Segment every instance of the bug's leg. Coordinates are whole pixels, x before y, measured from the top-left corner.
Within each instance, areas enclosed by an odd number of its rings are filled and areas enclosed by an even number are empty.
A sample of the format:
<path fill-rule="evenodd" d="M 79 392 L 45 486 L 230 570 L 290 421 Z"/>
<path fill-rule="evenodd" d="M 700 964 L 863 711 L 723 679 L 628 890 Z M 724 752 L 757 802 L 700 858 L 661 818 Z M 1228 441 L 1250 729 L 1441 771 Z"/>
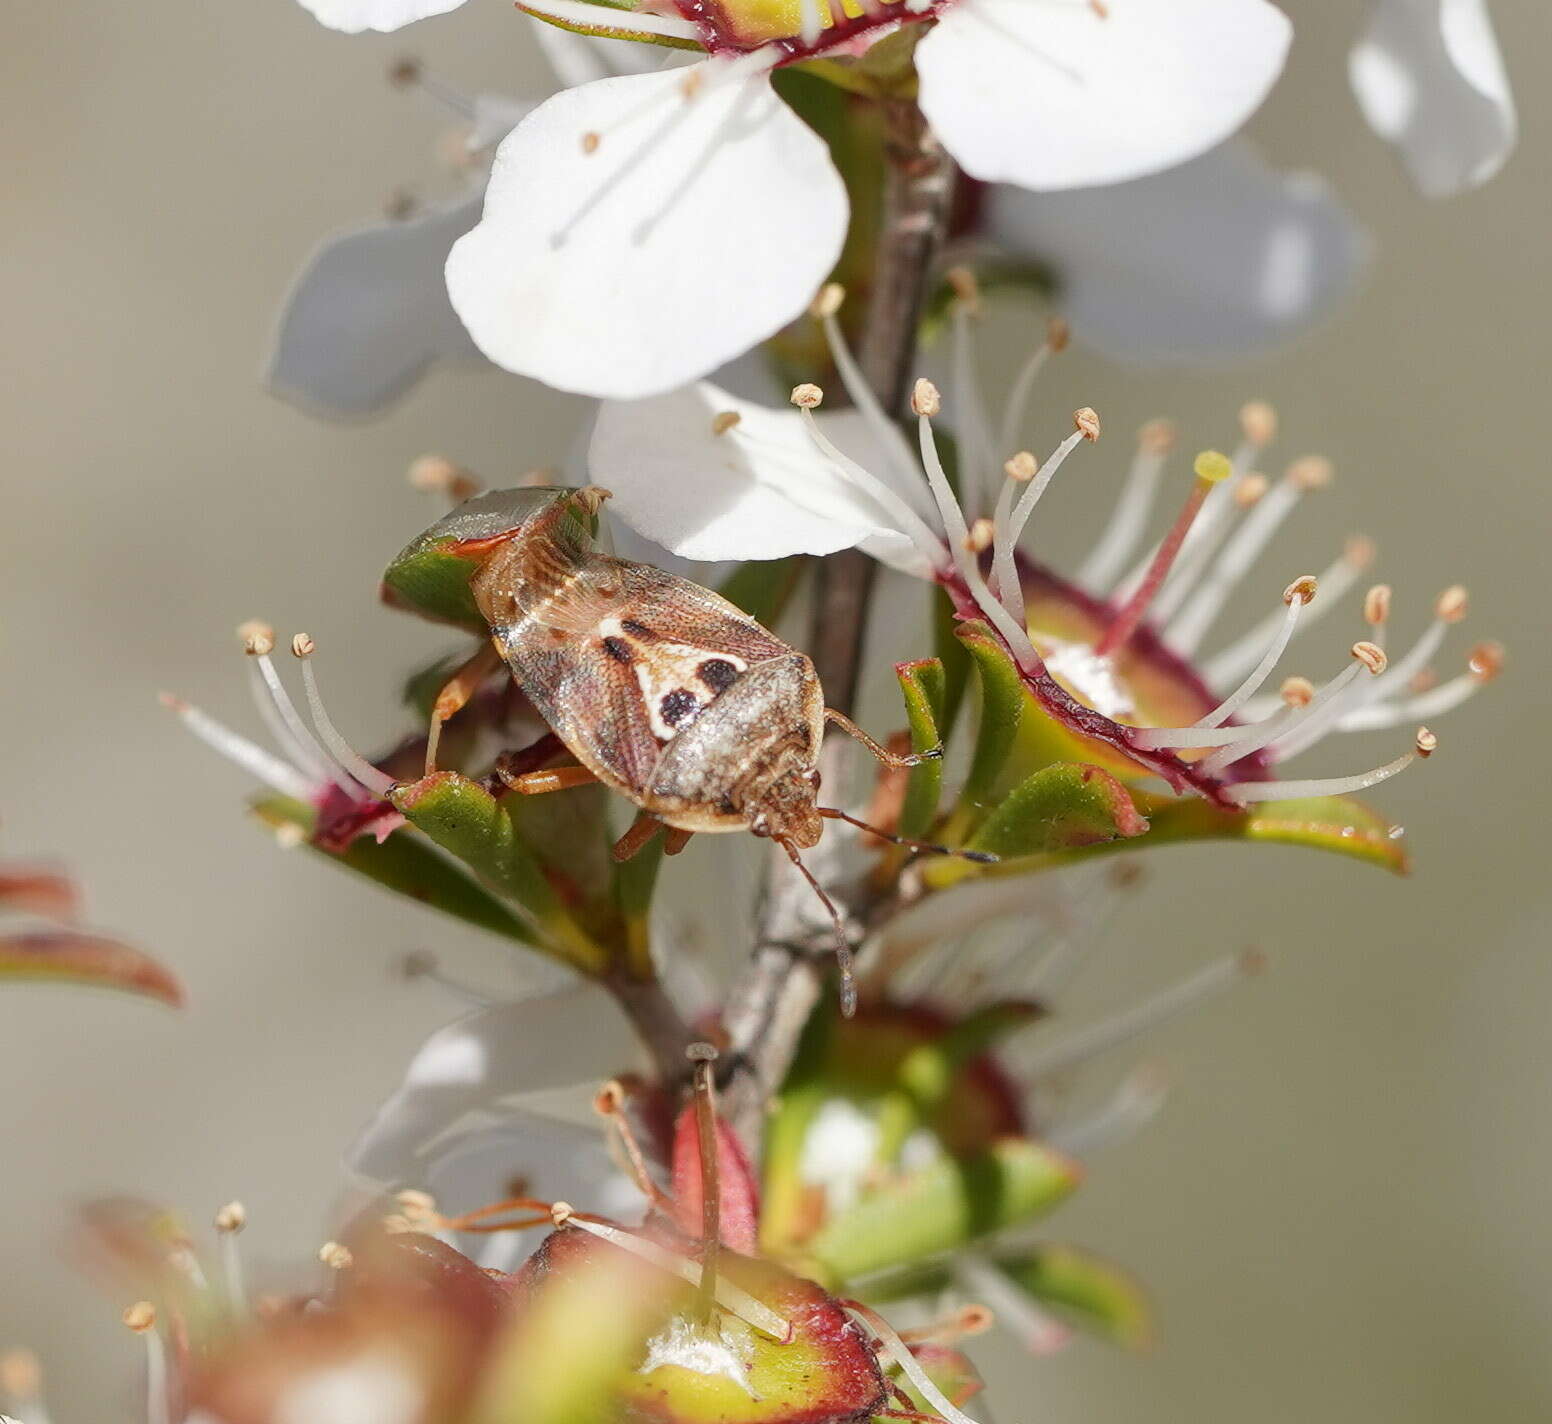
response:
<path fill-rule="evenodd" d="M 616 862 L 622 863 L 630 860 L 644 849 L 663 826 L 662 822 L 647 812 L 641 811 L 629 828 L 614 844 L 611 851 L 612 857 Z"/>
<path fill-rule="evenodd" d="M 492 640 L 486 639 L 469 659 L 459 667 L 441 689 L 433 705 L 427 739 L 425 772 L 428 776 L 436 770 L 436 760 L 443 724 L 465 706 L 483 682 L 501 666 L 501 653 Z"/>
<path fill-rule="evenodd" d="M 841 1014 L 846 1018 L 855 1017 L 857 996 L 853 965 L 854 956 L 844 920 L 833 900 L 802 860 L 795 845 L 789 839 L 779 838 L 778 843 L 798 871 L 817 895 L 832 921 L 836 935 L 835 952 L 840 981 Z"/>
<path fill-rule="evenodd" d="M 681 853 L 695 832 L 671 827 L 665 831 L 665 854 L 672 856 Z"/>
<path fill-rule="evenodd" d="M 509 789 L 525 795 L 545 794 L 591 783 L 597 780 L 596 774 L 584 766 L 573 765 L 550 769 L 514 774 L 497 767 L 496 774 Z"/>
<path fill-rule="evenodd" d="M 911 768 L 928 761 L 942 759 L 943 749 L 940 745 L 925 752 L 900 755 L 893 752 L 873 738 L 842 713 L 832 708 L 826 708 L 824 716 L 827 721 L 841 728 L 844 732 L 862 745 L 879 761 L 887 767 L 898 769 Z"/>
<path fill-rule="evenodd" d="M 993 853 L 948 847 L 940 844 L 904 837 L 884 831 L 838 808 L 818 807 L 818 812 L 822 817 L 841 820 L 883 840 L 912 849 L 954 856 L 979 863 L 990 864 L 998 863 L 1000 858 Z"/>

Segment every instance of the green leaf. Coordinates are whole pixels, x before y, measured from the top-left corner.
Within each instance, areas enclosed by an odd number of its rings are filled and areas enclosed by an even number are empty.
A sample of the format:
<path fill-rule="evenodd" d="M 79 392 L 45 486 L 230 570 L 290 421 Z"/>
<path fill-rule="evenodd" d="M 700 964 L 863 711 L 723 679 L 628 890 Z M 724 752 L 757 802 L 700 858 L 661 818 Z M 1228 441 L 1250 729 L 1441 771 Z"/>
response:
<path fill-rule="evenodd" d="M 1141 836 L 1150 828 L 1125 787 L 1109 772 L 1086 765 L 1058 764 L 1031 775 L 998 804 L 967 843 L 970 848 L 999 856 L 997 864 L 985 865 L 943 857 L 923 866 L 924 880 L 934 888 L 942 888 L 974 875 L 1028 873 L 1030 857 L 1080 849 Z"/>
<path fill-rule="evenodd" d="M 1410 869 L 1410 860 L 1400 828 L 1367 804 L 1349 797 L 1338 796 L 1255 803 L 1242 812 L 1224 812 L 1197 798 L 1175 800 L 1157 796 L 1138 796 L 1152 824 L 1148 844 L 1206 840 L 1243 840 L 1306 846 L 1352 857 L 1405 875 Z"/>
<path fill-rule="evenodd" d="M 522 908 L 537 930 L 536 946 L 586 974 L 601 974 L 608 966 L 609 954 L 579 927 L 544 874 L 538 860 L 521 839 L 506 805 L 478 784 L 453 772 L 437 772 L 415 783 L 396 786 L 389 799 L 407 820 L 450 854 L 470 867 L 482 882 Z"/>
<path fill-rule="evenodd" d="M 1076 1247 L 1058 1244 L 1042 1244 L 1028 1250 L 994 1257 L 997 1266 L 1017 1285 L 1079 1327 L 1132 1350 L 1148 1348 L 1155 1338 L 1152 1306 L 1138 1280 L 1111 1262 Z"/>
<path fill-rule="evenodd" d="M 961 793 L 959 806 L 950 822 L 949 843 L 958 844 L 993 804 L 996 784 L 1032 700 L 1022 682 L 1017 669 L 1000 641 L 984 623 L 960 623 L 955 634 L 968 652 L 975 669 L 980 692 L 980 717 L 970 767 Z"/>
<path fill-rule="evenodd" d="M 799 556 L 783 559 L 754 561 L 742 564 L 721 583 L 718 592 L 765 627 L 773 627 L 780 618 L 796 588 L 807 561 Z"/>
<path fill-rule="evenodd" d="M 897 1177 L 829 1220 L 804 1249 L 834 1280 L 847 1281 L 960 1247 L 987 1234 L 1038 1218 L 1070 1195 L 1082 1178 L 1079 1166 L 1038 1141 L 1009 1137 L 970 1159 L 938 1158 L 929 1165 Z"/>
<path fill-rule="evenodd" d="M 937 658 L 897 663 L 895 669 L 905 703 L 913 753 L 922 753 L 943 746 L 939 728 L 945 697 L 945 676 L 942 664 Z M 938 758 L 919 764 L 910 771 L 898 826 L 900 835 L 917 839 L 925 834 L 936 818 L 942 787 L 942 759 Z"/>
<path fill-rule="evenodd" d="M 410 899 L 475 926 L 531 947 L 538 943 L 534 933 L 499 900 L 436 849 L 414 835 L 399 831 L 379 845 L 371 836 L 360 837 L 342 852 L 325 851 L 310 842 L 315 820 L 313 809 L 287 797 L 271 796 L 254 801 L 251 808 L 256 816 L 272 829 L 293 828 L 307 838 L 303 843 L 317 854 Z"/>
<path fill-rule="evenodd" d="M 175 1008 L 184 1006 L 184 990 L 178 978 L 145 952 L 111 939 L 75 930 L 41 930 L 0 936 L 0 982 L 52 982 L 114 990 L 150 998 Z"/>

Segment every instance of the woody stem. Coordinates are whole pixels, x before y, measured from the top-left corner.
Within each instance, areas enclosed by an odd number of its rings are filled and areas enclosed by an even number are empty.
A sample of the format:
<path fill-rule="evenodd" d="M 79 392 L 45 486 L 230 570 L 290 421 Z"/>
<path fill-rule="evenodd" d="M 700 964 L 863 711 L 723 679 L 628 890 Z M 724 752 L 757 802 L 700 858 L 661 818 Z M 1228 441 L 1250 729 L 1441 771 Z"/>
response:
<path fill-rule="evenodd" d="M 867 313 L 858 348 L 860 367 L 885 408 L 904 418 L 916 360 L 917 335 L 931 267 L 947 228 L 957 169 L 931 133 L 914 99 L 882 100 L 886 128 L 883 208 Z M 785 1079 L 805 1024 L 818 1001 L 833 949 L 831 929 L 815 927 L 812 893 L 786 868 L 779 866 L 767 883 L 752 960 L 729 996 L 724 1014 L 731 1068 L 723 1099 L 724 1112 L 757 1160 L 767 1101 Z M 847 551 L 822 560 L 817 571 L 810 650 L 829 705 L 849 713 L 855 701 L 876 564 L 859 551 Z M 812 852 L 811 867 L 822 880 L 834 884 L 825 850 L 837 843 L 831 836 Z M 832 739 L 820 766 L 827 783 L 838 784 L 838 740 Z M 841 902 L 852 918 L 866 921 L 870 907 L 851 898 Z"/>

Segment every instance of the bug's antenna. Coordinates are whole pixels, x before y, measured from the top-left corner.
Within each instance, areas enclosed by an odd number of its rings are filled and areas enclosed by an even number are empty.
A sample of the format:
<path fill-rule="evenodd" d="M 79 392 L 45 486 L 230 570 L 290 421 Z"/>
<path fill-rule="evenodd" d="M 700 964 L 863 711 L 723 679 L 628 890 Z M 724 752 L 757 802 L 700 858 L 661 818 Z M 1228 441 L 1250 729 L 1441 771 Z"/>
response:
<path fill-rule="evenodd" d="M 883 840 L 911 849 L 953 856 L 984 864 L 997 864 L 1000 858 L 993 853 L 956 848 L 897 835 L 884 831 L 837 808 L 818 807 L 819 814 L 827 818 L 841 820 Z"/>
<path fill-rule="evenodd" d="M 795 847 L 790 841 L 783 839 L 779 842 L 792 862 L 818 896 L 832 919 L 836 934 L 836 957 L 840 978 L 841 1005 L 843 1017 L 850 1018 L 855 1016 L 857 997 L 853 967 L 853 953 L 847 937 L 844 922 L 838 908 L 819 882 L 803 863 Z"/>

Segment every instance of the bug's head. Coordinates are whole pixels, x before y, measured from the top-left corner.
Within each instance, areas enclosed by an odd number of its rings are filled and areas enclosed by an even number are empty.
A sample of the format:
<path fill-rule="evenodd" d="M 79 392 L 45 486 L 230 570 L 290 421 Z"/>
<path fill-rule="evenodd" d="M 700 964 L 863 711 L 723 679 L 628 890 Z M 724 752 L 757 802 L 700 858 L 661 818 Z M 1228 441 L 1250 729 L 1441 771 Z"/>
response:
<path fill-rule="evenodd" d="M 812 771 L 796 767 L 780 773 L 759 789 L 749 804 L 749 825 L 754 834 L 771 838 L 791 847 L 806 849 L 818 844 L 824 824 L 817 803 L 817 781 Z"/>
<path fill-rule="evenodd" d="M 465 501 L 411 542 L 390 564 L 382 577 L 382 597 L 387 604 L 482 634 L 488 626 L 474 598 L 473 579 L 496 553 L 521 541 L 541 538 L 563 552 L 579 553 L 591 546 L 599 508 L 610 492 L 594 485 L 582 488 L 530 487 L 490 492 Z"/>

